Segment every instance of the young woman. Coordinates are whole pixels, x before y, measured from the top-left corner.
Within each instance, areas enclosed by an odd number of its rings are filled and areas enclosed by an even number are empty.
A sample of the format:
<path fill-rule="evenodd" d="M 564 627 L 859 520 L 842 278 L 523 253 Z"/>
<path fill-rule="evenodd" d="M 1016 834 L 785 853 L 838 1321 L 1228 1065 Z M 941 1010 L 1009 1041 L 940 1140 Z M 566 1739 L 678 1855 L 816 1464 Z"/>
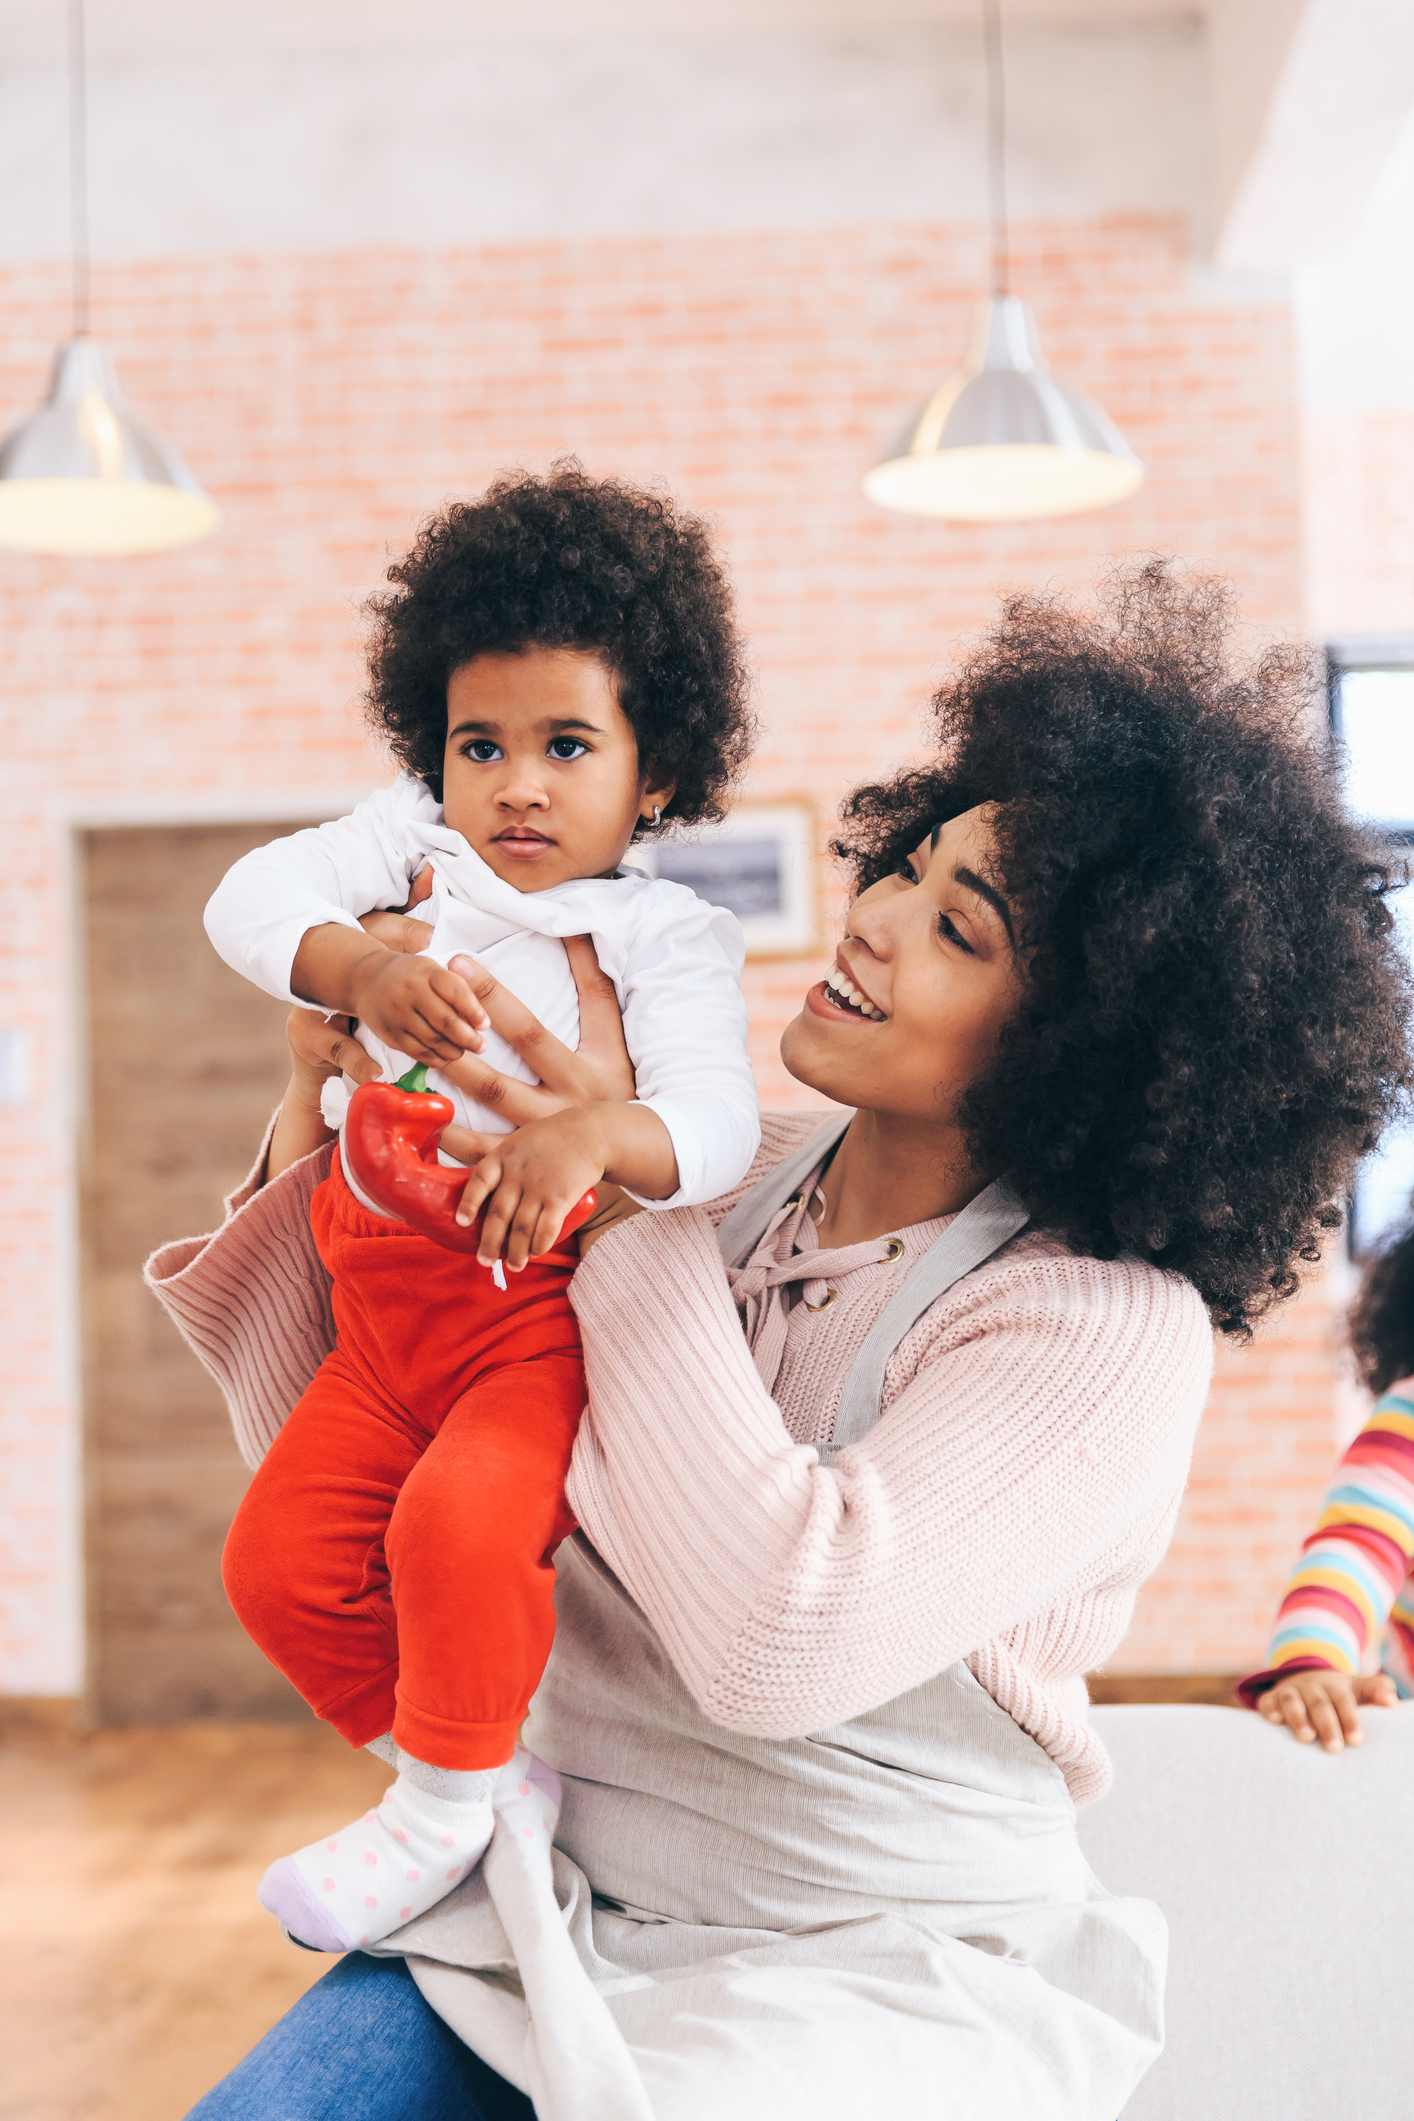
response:
<path fill-rule="evenodd" d="M 550 1918 L 529 1919 L 534 1825 L 505 1822 L 481 1872 L 381 1949 L 345 1959 L 196 2111 L 202 2120 L 504 2121 L 828 2121 L 945 2111 L 951 2121 L 1112 2121 L 1160 2044 L 1164 1939 L 1157 1910 L 1104 1894 L 1080 1859 L 1072 1812 L 1107 1784 L 1081 1676 L 1110 1653 L 1169 1537 L 1210 1372 L 1211 1326 L 1238 1337 L 1296 1286 L 1296 1261 L 1316 1258 L 1357 1155 L 1377 1136 L 1405 1081 L 1407 994 L 1382 900 L 1388 877 L 1341 807 L 1306 661 L 1294 652 L 1235 667 L 1219 589 L 1184 589 L 1158 564 L 1120 577 L 1098 615 L 1021 598 L 938 698 L 938 759 L 850 798 L 839 848 L 858 880 L 832 973 L 808 993 L 781 1049 L 794 1076 L 835 1110 L 772 1119 L 745 1185 L 707 1208 L 644 1216 L 611 1202 L 573 1284 L 590 1392 L 566 1492 L 581 1529 L 558 1552 L 557 1635 L 525 1740 L 562 1778 Z M 338 1028 L 302 1021 L 276 1162 L 235 1195 L 223 1230 L 157 1255 L 153 1282 L 229 1393 L 245 1436 L 267 1441 L 328 1345 L 325 1284 L 308 1242 L 307 1198 L 330 1160 L 317 1100 L 322 1077 L 362 1053 Z M 476 990 L 501 1035 L 535 1051 L 541 1090 L 501 1086 L 509 1118 L 624 1090 L 612 1008 L 585 973 L 580 1052 L 558 1050 L 489 979 Z"/>

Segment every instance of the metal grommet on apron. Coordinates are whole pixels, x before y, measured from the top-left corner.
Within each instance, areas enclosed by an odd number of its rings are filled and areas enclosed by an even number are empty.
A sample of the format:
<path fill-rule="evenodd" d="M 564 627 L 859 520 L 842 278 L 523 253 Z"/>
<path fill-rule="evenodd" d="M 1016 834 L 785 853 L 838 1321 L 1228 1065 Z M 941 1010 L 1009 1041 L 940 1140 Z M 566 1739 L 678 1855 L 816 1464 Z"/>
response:
<path fill-rule="evenodd" d="M 859 1349 L 843 1388 L 831 1439 L 818 1447 L 822 1462 L 829 1463 L 844 1448 L 861 1440 L 879 1418 L 886 1365 L 901 1341 L 934 1302 L 1014 1237 L 1029 1220 L 1028 1210 L 1006 1178 L 993 1181 L 967 1205 L 909 1271 Z M 776 1213 L 800 1196 L 805 1181 L 843 1137 L 855 1114 L 834 1115 L 824 1128 L 753 1187 L 719 1225 L 716 1240 L 727 1267 L 744 1266 Z M 888 1259 L 895 1261 L 905 1252 L 901 1240 L 890 1240 Z M 821 1304 L 804 1306 L 811 1311 L 824 1310 L 835 1298 L 831 1290 Z"/>

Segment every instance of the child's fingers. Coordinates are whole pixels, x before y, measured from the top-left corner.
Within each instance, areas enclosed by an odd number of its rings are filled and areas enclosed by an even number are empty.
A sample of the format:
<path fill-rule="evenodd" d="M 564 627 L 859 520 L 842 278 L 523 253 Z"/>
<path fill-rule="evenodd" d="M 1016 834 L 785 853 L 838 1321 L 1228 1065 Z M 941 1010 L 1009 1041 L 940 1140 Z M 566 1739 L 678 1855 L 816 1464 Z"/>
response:
<path fill-rule="evenodd" d="M 417 1013 L 434 1034 L 451 1042 L 455 1049 L 480 1051 L 484 1043 L 483 1032 L 486 1020 L 478 1005 L 475 1018 L 456 1007 L 455 998 L 434 984 L 430 991 L 418 997 L 415 1007 Z M 467 996 L 474 1004 L 474 999 L 467 988 Z M 465 982 L 455 982 L 459 986 L 465 987 Z"/>
<path fill-rule="evenodd" d="M 446 1069 L 452 1063 L 454 1056 L 460 1056 L 463 1049 L 449 1045 L 446 1041 L 433 1038 L 423 1029 L 405 1026 L 385 1036 L 385 1042 L 396 1051 L 408 1055 L 411 1060 Z"/>
<path fill-rule="evenodd" d="M 1342 1734 L 1346 1743 L 1352 1745 L 1361 1744 L 1364 1735 L 1359 1714 L 1355 1689 L 1351 1683 L 1346 1682 L 1333 1687 L 1330 1695 L 1340 1721 Z"/>
<path fill-rule="evenodd" d="M 1387 1673 L 1364 1676 L 1356 1682 L 1355 1691 L 1357 1702 L 1381 1706 L 1396 1706 L 1398 1701 L 1398 1693 L 1394 1682 Z"/>
<path fill-rule="evenodd" d="M 479 1263 L 489 1267 L 501 1256 L 512 1220 L 520 1204 L 521 1190 L 519 1182 L 511 1178 L 504 1178 L 491 1196 L 485 1209 L 477 1255 Z"/>
<path fill-rule="evenodd" d="M 558 1198 L 535 1202 L 531 1195 L 525 1195 L 514 1221 L 507 1250 L 507 1263 L 514 1269 L 524 1265 L 528 1258 L 540 1257 L 552 1250 L 574 1203 Z"/>
<path fill-rule="evenodd" d="M 1307 1703 L 1308 1714 L 1319 1742 L 1327 1751 L 1335 1752 L 1344 1749 L 1345 1740 L 1340 1716 L 1328 1692 L 1314 1689 Z"/>
<path fill-rule="evenodd" d="M 415 1038 L 426 1051 L 418 1057 L 430 1057 L 440 1065 L 449 1065 L 462 1058 L 470 1048 L 462 1041 L 467 1040 L 478 1050 L 484 1042 L 480 1034 L 463 1025 L 459 1033 L 456 1028 L 457 1020 L 452 1019 L 452 1029 L 440 1015 L 420 1010 L 412 1013 L 407 1022 L 405 1039 L 400 1042 L 402 1050 L 411 1052 L 412 1048 L 406 1041 Z"/>
<path fill-rule="evenodd" d="M 506 1244 L 506 1262 L 509 1272 L 520 1272 L 532 1253 L 538 1228 L 545 1218 L 546 1204 L 538 1195 L 523 1192 L 511 1221 Z"/>
<path fill-rule="evenodd" d="M 545 1203 L 535 1227 L 531 1245 L 531 1257 L 538 1257 L 552 1250 L 574 1203 L 562 1203 L 557 1200 Z"/>
<path fill-rule="evenodd" d="M 489 1028 L 489 1017 L 469 982 L 452 971 L 441 972 L 433 983 L 434 989 L 460 1019 L 482 1032 Z"/>
<path fill-rule="evenodd" d="M 1304 1701 L 1299 1690 L 1286 1682 L 1271 1690 L 1265 1698 L 1264 1714 L 1273 1722 L 1285 1722 L 1297 1739 L 1304 1743 L 1314 1739 L 1315 1733 L 1309 1721 Z"/>
<path fill-rule="evenodd" d="M 483 1156 L 464 1190 L 457 1206 L 455 1218 L 459 1226 L 468 1227 L 472 1224 L 487 1198 L 501 1182 L 503 1173 L 500 1160 L 488 1154 Z"/>

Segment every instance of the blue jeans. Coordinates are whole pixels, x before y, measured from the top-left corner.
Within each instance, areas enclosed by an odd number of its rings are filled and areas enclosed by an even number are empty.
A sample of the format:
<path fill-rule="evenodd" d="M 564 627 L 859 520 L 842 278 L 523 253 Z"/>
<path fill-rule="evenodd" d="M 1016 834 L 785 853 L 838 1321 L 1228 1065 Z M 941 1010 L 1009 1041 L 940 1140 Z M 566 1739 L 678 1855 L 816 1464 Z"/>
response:
<path fill-rule="evenodd" d="M 187 2121 L 534 2121 L 531 2103 L 462 2044 L 422 1998 L 403 1959 L 375 1959 L 355 1952 L 340 1961 L 295 2005 L 236 2068 L 193 2107 Z"/>

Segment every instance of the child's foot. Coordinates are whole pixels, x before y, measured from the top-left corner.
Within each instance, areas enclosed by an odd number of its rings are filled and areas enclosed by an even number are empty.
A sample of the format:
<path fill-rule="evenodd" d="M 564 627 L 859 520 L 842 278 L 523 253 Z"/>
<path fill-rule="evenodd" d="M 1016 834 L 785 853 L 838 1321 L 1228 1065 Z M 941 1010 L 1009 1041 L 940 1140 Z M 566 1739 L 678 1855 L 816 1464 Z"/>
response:
<path fill-rule="evenodd" d="M 272 1864 L 260 1884 L 258 1899 L 296 1941 L 322 1952 L 343 1953 L 383 1939 L 409 1920 L 428 1911 L 475 1867 L 492 1837 L 493 1817 L 489 1794 L 467 1804 L 429 1795 L 400 1774 L 375 1810 L 336 1833 Z"/>

